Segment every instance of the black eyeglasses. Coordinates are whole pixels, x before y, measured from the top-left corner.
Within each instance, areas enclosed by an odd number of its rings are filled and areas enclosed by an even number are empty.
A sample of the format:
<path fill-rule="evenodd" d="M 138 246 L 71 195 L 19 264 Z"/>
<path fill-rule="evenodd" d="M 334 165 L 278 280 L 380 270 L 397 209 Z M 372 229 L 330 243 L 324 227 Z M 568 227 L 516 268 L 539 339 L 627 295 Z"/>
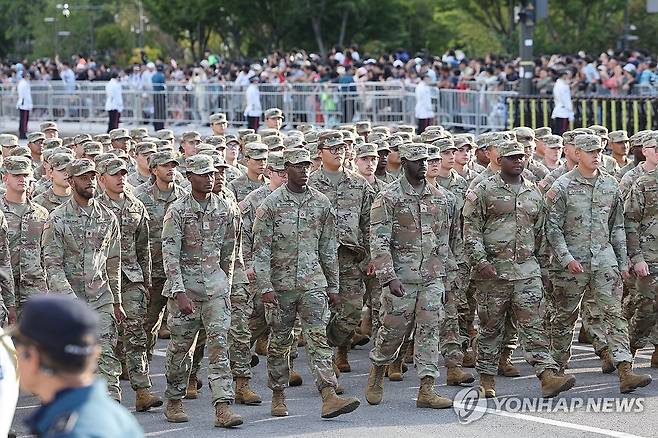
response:
<path fill-rule="evenodd" d="M 332 146 L 334 147 L 326 148 L 321 148 L 328 151 L 334 155 L 336 155 L 338 154 L 346 151 L 346 148 L 343 146 Z"/>

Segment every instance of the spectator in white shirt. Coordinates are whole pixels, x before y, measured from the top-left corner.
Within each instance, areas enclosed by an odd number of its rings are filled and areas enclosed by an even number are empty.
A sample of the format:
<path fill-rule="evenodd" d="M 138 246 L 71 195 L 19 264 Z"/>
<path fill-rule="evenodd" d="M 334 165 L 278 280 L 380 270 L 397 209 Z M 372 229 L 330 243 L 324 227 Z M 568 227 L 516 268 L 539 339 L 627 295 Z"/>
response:
<path fill-rule="evenodd" d="M 29 118 L 29 114 L 33 107 L 30 84 L 29 81 L 29 73 L 21 69 L 18 74 L 22 76 L 21 77 L 17 85 L 17 91 L 18 95 L 16 107 L 19 111 L 20 115 L 19 128 L 19 139 L 27 139 L 27 134 Z"/>
<path fill-rule="evenodd" d="M 250 79 L 250 84 L 246 91 L 246 107 L 244 111 L 244 115 L 247 119 L 248 123 L 248 127 L 257 131 L 260 123 L 260 118 L 262 114 L 262 108 L 260 100 L 260 94 L 258 86 L 259 76 L 254 74 Z"/>
<path fill-rule="evenodd" d="M 106 93 L 106 98 L 105 109 L 108 113 L 109 119 L 108 128 L 108 132 L 119 127 L 120 115 L 123 109 L 122 88 L 121 84 L 117 79 L 117 73 L 113 70 L 110 74 L 111 79 L 106 85 L 105 89 Z"/>
<path fill-rule="evenodd" d="M 431 81 L 430 76 L 424 73 L 421 80 L 416 87 L 415 92 L 416 103 L 415 108 L 415 114 L 418 124 L 417 134 L 421 134 L 427 126 L 431 125 L 435 114 L 434 114 L 432 102 L 432 90 L 429 85 Z"/>
<path fill-rule="evenodd" d="M 562 135 L 569 127 L 569 121 L 574 120 L 574 114 L 569 81 L 571 77 L 571 71 L 568 69 L 564 69 L 559 72 L 559 76 L 553 88 L 554 108 L 551 115 L 554 124 L 553 131 L 556 135 Z"/>

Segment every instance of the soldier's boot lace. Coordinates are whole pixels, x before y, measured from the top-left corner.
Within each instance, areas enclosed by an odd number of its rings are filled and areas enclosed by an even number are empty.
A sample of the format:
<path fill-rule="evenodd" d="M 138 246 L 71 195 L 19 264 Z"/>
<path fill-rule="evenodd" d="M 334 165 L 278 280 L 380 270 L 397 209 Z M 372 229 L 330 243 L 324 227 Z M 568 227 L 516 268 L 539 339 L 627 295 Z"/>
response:
<path fill-rule="evenodd" d="M 384 385 L 384 372 L 387 366 L 373 365 L 370 370 L 365 390 L 365 397 L 369 404 L 376 405 L 380 403 L 383 397 Z"/>
<path fill-rule="evenodd" d="M 271 411 L 271 415 L 277 417 L 283 417 L 289 415 L 287 407 L 285 401 L 285 394 L 283 389 L 274 389 L 272 396 Z"/>

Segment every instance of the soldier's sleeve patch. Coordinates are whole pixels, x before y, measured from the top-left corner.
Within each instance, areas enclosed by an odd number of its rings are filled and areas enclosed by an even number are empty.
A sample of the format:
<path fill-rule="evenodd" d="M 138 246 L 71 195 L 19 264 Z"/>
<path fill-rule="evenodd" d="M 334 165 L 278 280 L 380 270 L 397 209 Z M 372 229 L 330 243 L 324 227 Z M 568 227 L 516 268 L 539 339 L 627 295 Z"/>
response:
<path fill-rule="evenodd" d="M 546 192 L 546 197 L 552 201 L 554 200 L 557 195 L 557 192 L 552 188 Z"/>
<path fill-rule="evenodd" d="M 265 211 L 264 209 L 259 207 L 258 209 L 257 207 L 255 214 L 258 219 L 260 219 L 265 215 Z"/>
<path fill-rule="evenodd" d="M 542 179 L 538 184 L 538 186 L 542 189 L 544 189 L 547 184 L 547 181 L 544 179 Z"/>
<path fill-rule="evenodd" d="M 471 202 L 475 202 L 477 200 L 477 196 L 475 192 L 471 190 L 468 190 L 466 194 L 466 198 L 470 200 Z"/>
<path fill-rule="evenodd" d="M 241 213 L 244 214 L 247 209 L 247 205 L 244 200 L 238 203 L 238 207 L 239 207 Z"/>

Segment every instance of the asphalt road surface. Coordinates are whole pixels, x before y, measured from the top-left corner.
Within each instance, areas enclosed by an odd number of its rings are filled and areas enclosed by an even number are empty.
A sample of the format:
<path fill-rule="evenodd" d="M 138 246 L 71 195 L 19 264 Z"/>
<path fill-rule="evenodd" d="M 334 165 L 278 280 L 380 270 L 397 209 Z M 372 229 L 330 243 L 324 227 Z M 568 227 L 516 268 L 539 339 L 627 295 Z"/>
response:
<path fill-rule="evenodd" d="M 658 436 L 658 370 L 649 368 L 649 361 L 652 351 L 648 349 L 638 352 L 635 368 L 654 377 L 654 383 L 626 396 L 618 392 L 618 374 L 605 375 L 600 372 L 600 362 L 589 345 L 575 343 L 569 372 L 577 376 L 576 386 L 565 395 L 544 404 L 541 412 L 531 411 L 541 395 L 538 381 L 532 369 L 524 360 L 520 347 L 515 353 L 513 361 L 521 370 L 523 376 L 516 378 L 496 377 L 499 409 L 491 399 L 486 406 L 479 404 L 472 410 L 468 401 L 459 396 L 457 403 L 461 409 L 432 410 L 415 408 L 415 401 L 419 380 L 412 367 L 401 382 L 385 381 L 384 399 L 379 406 L 368 406 L 363 393 L 369 367 L 368 354 L 371 344 L 351 351 L 350 358 L 352 372 L 343 374 L 340 379 L 348 395 L 356 395 L 363 403 L 355 412 L 330 420 L 320 419 L 321 399 L 310 377 L 303 347 L 296 362 L 304 380 L 303 386 L 286 390 L 289 417 L 275 418 L 270 416 L 271 391 L 266 387 L 266 366 L 264 357 L 254 371 L 253 387 L 264 399 L 262 406 L 235 405 L 235 410 L 244 417 L 245 423 L 240 427 L 229 431 L 212 427 L 214 414 L 206 381 L 198 399 L 183 402 L 190 419 L 188 423 L 175 424 L 166 422 L 161 407 L 147 413 L 135 413 L 147 436 L 189 438 L 213 436 L 248 437 L 266 436 L 275 437 L 302 436 L 333 437 L 450 437 L 551 437 L 574 436 L 647 437 Z M 154 391 L 162 395 L 165 389 L 164 356 L 167 342 L 160 339 L 151 369 Z M 32 412 L 38 403 L 34 397 L 24 396 L 20 399 L 14 424 L 19 436 L 30 436 L 22 420 Z M 453 398 L 462 388 L 445 386 L 445 367 L 436 389 L 441 395 Z M 122 382 L 124 406 L 134 412 L 134 393 L 127 382 Z M 615 405 L 625 403 L 630 412 L 615 412 Z M 460 423 L 460 418 L 480 418 L 468 424 Z M 207 377 L 205 363 L 201 373 Z M 516 398 L 531 398 L 525 401 Z"/>

